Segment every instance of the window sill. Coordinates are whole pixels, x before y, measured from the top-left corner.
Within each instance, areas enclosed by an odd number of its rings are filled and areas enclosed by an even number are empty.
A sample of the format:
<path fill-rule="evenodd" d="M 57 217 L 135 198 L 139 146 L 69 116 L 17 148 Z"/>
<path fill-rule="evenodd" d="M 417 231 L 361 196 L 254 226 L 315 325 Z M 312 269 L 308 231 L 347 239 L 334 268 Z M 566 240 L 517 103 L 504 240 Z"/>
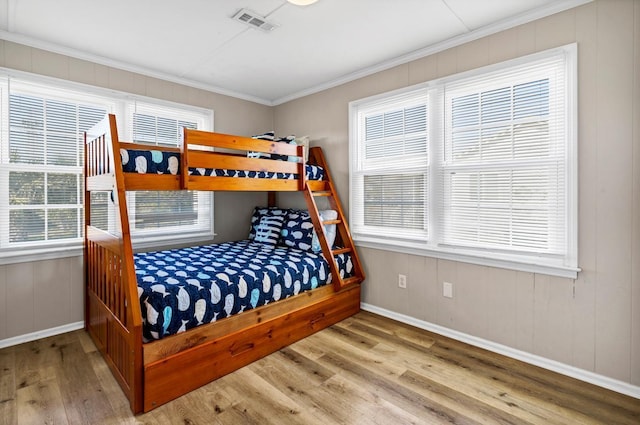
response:
<path fill-rule="evenodd" d="M 41 261 L 64 258 L 83 256 L 83 246 L 80 242 L 72 245 L 32 249 L 15 249 L 11 251 L 0 251 L 0 266 L 4 265 L 20 263 Z M 188 235 L 179 238 L 155 237 L 140 238 L 133 241 L 133 249 L 136 251 L 169 249 L 179 246 L 192 246 L 196 244 L 211 243 L 215 234 L 199 234 L 195 235 Z"/>
<path fill-rule="evenodd" d="M 140 237 L 132 241 L 132 247 L 135 252 L 153 250 L 171 249 L 180 246 L 192 246 L 205 243 L 211 243 L 216 234 L 209 233 L 207 234 L 195 234 L 182 236 L 178 238 L 176 237 L 171 238 L 163 237 Z"/>
<path fill-rule="evenodd" d="M 82 244 L 75 244 L 70 246 L 29 249 L 17 250 L 2 252 L 0 250 L 0 265 L 14 264 L 19 263 L 42 261 L 56 259 L 80 256 L 83 256 L 83 248 Z"/>
<path fill-rule="evenodd" d="M 526 272 L 543 274 L 571 279 L 576 279 L 580 268 L 569 267 L 551 263 L 552 262 L 537 263 L 513 256 L 494 256 L 489 253 L 482 255 L 475 253 L 463 252 L 459 250 L 441 248 L 437 249 L 405 241 L 391 242 L 384 242 L 361 237 L 353 239 L 358 247 L 369 248 L 414 255 L 425 256 L 440 259 L 463 262 L 477 265 L 507 269 Z"/>

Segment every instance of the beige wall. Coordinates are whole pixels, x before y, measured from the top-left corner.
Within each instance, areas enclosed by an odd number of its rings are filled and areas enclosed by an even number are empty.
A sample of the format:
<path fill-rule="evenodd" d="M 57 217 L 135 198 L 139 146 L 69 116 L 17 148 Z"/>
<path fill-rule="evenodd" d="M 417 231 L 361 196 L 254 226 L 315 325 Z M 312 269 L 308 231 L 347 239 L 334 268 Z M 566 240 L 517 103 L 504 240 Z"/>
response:
<path fill-rule="evenodd" d="M 0 266 L 0 340 L 44 330 L 63 326 L 82 321 L 84 316 L 82 257 L 70 257 L 60 259 L 40 261 L 31 263 L 20 263 Z"/>
<path fill-rule="evenodd" d="M 19 70 L 125 92 L 207 108 L 214 110 L 215 131 L 235 134 L 257 134 L 273 128 L 274 108 L 250 102 L 85 61 L 6 41 L 0 39 L 0 67 Z M 3 340 L 84 321 L 82 256 L 5 265 L 0 265 L 0 346 Z M 245 238 L 248 233 L 248 225 L 253 206 L 266 203 L 266 195 L 262 193 L 217 193 L 215 197 L 215 221 L 216 241 L 225 241 Z"/>
<path fill-rule="evenodd" d="M 367 275 L 363 290 L 363 302 L 635 385 L 640 383 L 640 0 L 601 0 L 502 32 L 276 107 L 275 124 L 277 133 L 310 134 L 315 143 L 324 147 L 345 208 L 348 208 L 348 102 L 361 98 L 573 42 L 579 43 L 579 266 L 584 270 L 573 280 L 364 248 L 360 250 Z M 454 299 L 442 297 L 442 281 L 454 283 Z M 408 289 L 399 289 L 396 279 L 399 273 L 408 275 Z"/>

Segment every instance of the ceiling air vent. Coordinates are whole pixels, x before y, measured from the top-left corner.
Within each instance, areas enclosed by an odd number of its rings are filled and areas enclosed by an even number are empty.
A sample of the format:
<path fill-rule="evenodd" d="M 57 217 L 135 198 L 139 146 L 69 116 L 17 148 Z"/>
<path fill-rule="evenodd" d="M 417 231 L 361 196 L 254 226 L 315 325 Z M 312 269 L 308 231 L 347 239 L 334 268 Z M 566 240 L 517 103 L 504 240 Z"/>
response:
<path fill-rule="evenodd" d="M 232 19 L 243 23 L 253 28 L 256 28 L 267 32 L 271 31 L 277 27 L 277 25 L 273 23 L 267 22 L 266 18 L 250 10 L 245 8 L 240 10 L 232 16 Z"/>

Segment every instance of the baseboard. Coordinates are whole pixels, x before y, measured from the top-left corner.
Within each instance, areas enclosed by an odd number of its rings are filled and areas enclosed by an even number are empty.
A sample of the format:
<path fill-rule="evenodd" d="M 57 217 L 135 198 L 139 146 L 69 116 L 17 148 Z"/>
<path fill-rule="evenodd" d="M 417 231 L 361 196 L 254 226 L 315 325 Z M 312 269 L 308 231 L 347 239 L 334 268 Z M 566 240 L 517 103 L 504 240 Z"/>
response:
<path fill-rule="evenodd" d="M 640 386 L 637 386 L 572 366 L 487 340 L 457 331 L 428 322 L 365 303 L 361 303 L 361 309 L 447 337 L 512 358 L 549 370 L 626 395 L 640 399 Z"/>
<path fill-rule="evenodd" d="M 65 333 L 85 328 L 84 327 L 84 321 L 80 321 L 60 326 L 13 337 L 1 340 L 0 341 L 0 349 L 40 339 Z"/>

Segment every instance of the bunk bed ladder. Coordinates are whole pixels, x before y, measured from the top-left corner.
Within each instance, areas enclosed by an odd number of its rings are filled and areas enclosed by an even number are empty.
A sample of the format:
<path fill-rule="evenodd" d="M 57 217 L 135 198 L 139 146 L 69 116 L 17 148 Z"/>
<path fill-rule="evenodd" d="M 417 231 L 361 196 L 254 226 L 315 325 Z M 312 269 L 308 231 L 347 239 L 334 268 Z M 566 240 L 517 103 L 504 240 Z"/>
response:
<path fill-rule="evenodd" d="M 334 287 L 336 291 L 350 285 L 359 283 L 364 280 L 364 273 L 359 259 L 338 197 L 323 154 L 321 148 L 310 148 L 310 163 L 319 165 L 324 168 L 326 181 L 324 187 L 320 189 L 312 188 L 309 184 L 305 185 L 304 193 L 310 216 L 320 244 L 324 256 L 328 261 Z M 353 269 L 351 276 L 343 279 L 339 274 L 336 256 L 343 253 L 350 253 Z M 331 208 L 337 212 L 337 219 L 322 221 L 317 203 L 315 198 L 326 198 Z M 323 226 L 332 224 L 336 225 L 336 233 L 335 248 L 328 245 L 326 234 Z"/>

